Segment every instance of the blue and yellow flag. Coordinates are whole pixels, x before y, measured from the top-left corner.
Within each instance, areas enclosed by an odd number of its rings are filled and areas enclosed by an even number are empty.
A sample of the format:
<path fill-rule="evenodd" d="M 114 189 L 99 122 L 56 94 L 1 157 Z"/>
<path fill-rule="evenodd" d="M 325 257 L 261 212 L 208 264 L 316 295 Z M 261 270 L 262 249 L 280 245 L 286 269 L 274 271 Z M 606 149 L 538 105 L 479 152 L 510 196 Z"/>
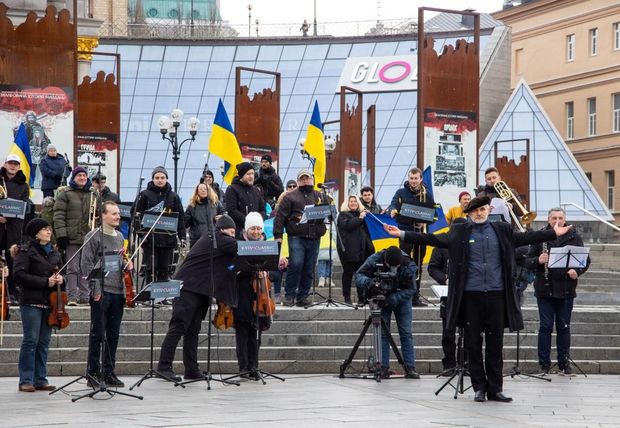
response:
<path fill-rule="evenodd" d="M 326 157 L 323 128 L 319 110 L 318 101 L 315 101 L 315 103 L 310 123 L 308 127 L 304 148 L 308 155 L 314 158 L 314 173 L 315 187 L 318 188 L 318 184 L 322 184 L 325 182 L 326 166 Z"/>
<path fill-rule="evenodd" d="M 241 151 L 226 111 L 220 98 L 218 105 L 209 144 L 209 152 L 221 158 L 224 162 L 224 180 L 227 184 L 231 184 L 236 174 L 236 165 L 243 162 Z"/>
<path fill-rule="evenodd" d="M 384 229 L 384 223 L 390 225 L 397 226 L 396 221 L 389 214 L 373 214 L 369 213 L 364 219 L 368 231 L 376 252 L 378 252 L 391 246 L 399 246 L 399 240 L 389 235 Z"/>
<path fill-rule="evenodd" d="M 20 169 L 29 181 L 30 187 L 34 184 L 36 172 L 33 167 L 30 148 L 25 125 L 21 123 L 15 136 L 14 142 L 9 151 L 9 154 L 17 155 L 20 159 Z"/>

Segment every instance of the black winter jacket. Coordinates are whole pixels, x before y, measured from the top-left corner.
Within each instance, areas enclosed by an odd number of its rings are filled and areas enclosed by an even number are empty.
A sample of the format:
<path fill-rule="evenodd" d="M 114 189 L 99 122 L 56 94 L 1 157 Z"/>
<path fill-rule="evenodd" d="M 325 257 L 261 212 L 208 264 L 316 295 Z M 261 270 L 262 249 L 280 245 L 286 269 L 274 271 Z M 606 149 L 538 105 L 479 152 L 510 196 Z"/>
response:
<path fill-rule="evenodd" d="M 178 271 L 175 275 L 174 279 L 183 281 L 183 290 L 202 295 L 213 297 L 233 307 L 237 305 L 237 295 L 234 283 L 235 278 L 234 259 L 237 251 L 236 240 L 218 230 L 215 235 L 217 248 L 213 248 L 212 237 L 208 234 L 204 234 L 190 250 Z M 211 255 L 213 255 L 213 282 L 215 286 L 211 288 Z"/>
<path fill-rule="evenodd" d="M 13 271 L 14 278 L 18 287 L 20 288 L 20 304 L 23 305 L 29 304 L 50 305 L 49 294 L 56 289 L 48 286 L 48 278 L 62 265 L 60 253 L 54 250 L 49 254 L 46 254 L 41 245 L 35 239 L 28 237 L 25 244 L 21 245 L 19 251 L 14 260 Z M 61 287 L 64 291 L 66 283 L 63 283 Z"/>
<path fill-rule="evenodd" d="M 545 270 L 544 265 L 538 263 L 538 258 L 542 251 L 542 244 L 531 245 L 525 261 L 525 267 L 536 272 L 536 279 L 534 283 L 535 295 L 538 297 L 551 297 L 561 299 L 575 297 L 578 280 L 571 279 L 567 274 L 567 269 L 549 269 L 548 273 L 549 285 L 547 285 L 544 275 Z M 554 240 L 547 243 L 547 248 L 563 247 L 568 245 L 584 247 L 582 239 L 573 228 L 567 233 Z M 582 268 L 574 268 L 579 276 L 586 272 L 590 264 L 590 258 L 588 257 L 586 266 Z M 551 226 L 548 225 L 545 230 L 550 230 Z"/>
<path fill-rule="evenodd" d="M 301 186 L 285 195 L 279 205 L 275 215 L 273 234 L 276 239 L 282 238 L 285 227 L 288 236 L 296 236 L 313 239 L 318 239 L 326 233 L 326 227 L 323 220 L 312 220 L 302 224 L 298 223 L 301 219 L 306 205 L 314 205 L 326 202 L 323 194 L 313 189 L 313 186 Z"/>
<path fill-rule="evenodd" d="M 177 244 L 177 236 L 181 240 L 186 240 L 186 233 L 183 207 L 180 198 L 172 189 L 168 182 L 163 188 L 156 187 L 152 181 L 148 183 L 146 190 L 141 191 L 131 210 L 132 216 L 136 213 L 142 214 L 147 210 L 155 206 L 164 200 L 164 209 L 167 209 L 174 213 L 178 213 L 177 235 L 172 234 L 156 233 L 154 239 L 155 243 L 155 247 L 174 248 Z M 144 246 L 149 247 L 153 244 L 150 237 L 145 241 Z"/>
<path fill-rule="evenodd" d="M 431 209 L 434 205 L 434 201 L 430 194 L 427 192 L 425 197 L 425 201 L 421 203 L 419 193 L 411 189 L 407 181 L 406 181 L 402 187 L 396 191 L 388 208 L 388 214 L 391 210 L 395 210 L 398 212 L 395 218 L 398 225 L 401 230 L 413 230 L 413 227 L 416 222 L 413 218 L 399 215 L 403 203 L 418 205 L 422 205 Z"/>
<path fill-rule="evenodd" d="M 256 179 L 254 184 L 262 193 L 265 201 L 275 202 L 280 195 L 285 190 L 281 179 L 273 167 L 270 166 L 267 170 L 259 168 L 258 178 Z"/>
<path fill-rule="evenodd" d="M 21 170 L 11 179 L 8 178 L 6 168 L 0 167 L 0 184 L 6 189 L 8 198 L 10 198 L 27 202 L 29 197 L 29 187 L 25 176 Z M 5 223 L 0 224 L 0 244 L 5 246 L 1 248 L 8 248 L 14 244 L 19 244 L 21 240 L 24 223 L 24 219 L 14 218 L 7 218 Z"/>
<path fill-rule="evenodd" d="M 449 256 L 448 300 L 447 305 L 446 329 L 455 329 L 457 325 L 462 326 L 465 320 L 462 305 L 469 260 L 469 240 L 472 227 L 472 222 L 453 224 L 447 233 L 437 234 L 421 233 L 406 231 L 404 241 L 419 244 L 427 244 L 437 248 L 447 248 Z M 503 264 L 503 281 L 505 296 L 506 312 L 505 326 L 509 327 L 511 331 L 517 331 L 523 329 L 523 320 L 514 285 L 514 267 L 515 247 L 555 239 L 555 231 L 514 232 L 508 223 L 500 222 L 492 222 L 491 224 L 498 238 L 501 250 L 500 258 Z"/>
<path fill-rule="evenodd" d="M 105 185 L 103 189 L 101 192 L 101 197 L 104 203 L 110 201 L 120 205 L 121 202 L 120 198 L 117 193 L 112 192 L 110 188 L 106 186 Z"/>
<path fill-rule="evenodd" d="M 374 253 L 374 247 L 366 229 L 364 220 L 359 217 L 360 215 L 359 211 L 351 211 L 347 212 L 342 212 L 338 215 L 337 224 L 337 250 L 341 262 L 364 262 L 370 255 Z"/>
<path fill-rule="evenodd" d="M 189 229 L 190 243 L 190 247 L 194 245 L 202 235 L 210 230 L 209 222 L 214 231 L 215 230 L 214 217 L 224 213 L 224 209 L 222 205 L 219 201 L 214 206 L 208 198 L 200 200 L 196 206 L 189 205 L 185 212 L 185 227 Z"/>
<path fill-rule="evenodd" d="M 434 248 L 430 259 L 428 265 L 428 272 L 431 277 L 440 285 L 446 285 L 448 277 L 448 250 L 445 248 Z"/>
<path fill-rule="evenodd" d="M 244 183 L 236 176 L 231 185 L 227 187 L 225 194 L 225 204 L 227 213 L 235 222 L 237 234 L 239 237 L 245 225 L 245 218 L 249 212 L 259 212 L 264 219 L 266 216 L 265 203 L 258 189 L 252 185 L 248 185 Z"/>

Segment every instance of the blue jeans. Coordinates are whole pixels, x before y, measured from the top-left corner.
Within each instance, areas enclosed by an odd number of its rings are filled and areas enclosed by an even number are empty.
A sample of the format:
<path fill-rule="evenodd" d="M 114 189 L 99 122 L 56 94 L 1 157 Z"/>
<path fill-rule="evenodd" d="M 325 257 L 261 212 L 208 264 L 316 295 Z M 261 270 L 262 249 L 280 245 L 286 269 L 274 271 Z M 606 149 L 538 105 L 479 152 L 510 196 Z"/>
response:
<path fill-rule="evenodd" d="M 117 346 L 118 346 L 121 323 L 123 315 L 125 300 L 125 296 L 121 294 L 115 294 L 104 292 L 101 300 L 95 302 L 91 297 L 91 329 L 89 339 L 88 366 L 87 371 L 92 374 L 101 371 L 101 364 L 100 360 L 101 352 L 101 345 L 103 341 L 103 364 L 103 374 L 110 374 L 114 372 Z"/>
<path fill-rule="evenodd" d="M 269 273 L 269 277 L 273 287 L 274 293 L 274 295 L 280 295 L 281 291 L 281 285 L 283 276 L 283 272 L 278 270 L 279 271 L 270 271 Z"/>
<path fill-rule="evenodd" d="M 308 296 L 313 277 L 314 268 L 316 264 L 320 245 L 320 240 L 316 239 L 312 239 L 289 235 L 288 239 L 289 251 L 289 261 L 286 279 L 285 290 L 285 297 L 288 299 L 295 298 L 298 302 L 304 299 Z"/>
<path fill-rule="evenodd" d="M 548 367 L 552 364 L 550 359 L 552 334 L 554 321 L 556 326 L 556 337 L 558 364 L 559 368 L 563 369 L 567 364 L 570 352 L 570 323 L 574 298 L 559 299 L 557 298 L 537 297 L 539 312 L 540 324 L 538 338 L 538 349 L 539 365 Z"/>
<path fill-rule="evenodd" d="M 329 278 L 330 276 L 331 267 L 330 262 L 329 260 L 318 260 L 317 267 L 317 271 L 318 277 L 320 277 Z"/>
<path fill-rule="evenodd" d="M 36 386 L 40 386 L 48 384 L 47 377 L 47 364 L 48 350 L 51 337 L 52 329 L 47 323 L 47 319 L 51 309 L 43 309 L 26 305 L 22 305 L 20 309 L 22 321 L 23 333 L 23 340 L 21 346 L 18 365 L 19 369 L 19 385 L 30 384 Z"/>
<path fill-rule="evenodd" d="M 394 313 L 400 338 L 402 355 L 406 366 L 411 367 L 415 367 L 415 359 L 414 346 L 412 334 L 412 309 L 411 300 L 409 299 L 394 307 L 383 308 L 381 311 L 382 318 L 390 330 L 391 318 L 391 314 Z M 387 335 L 382 332 L 382 367 L 389 367 L 390 343 Z"/>

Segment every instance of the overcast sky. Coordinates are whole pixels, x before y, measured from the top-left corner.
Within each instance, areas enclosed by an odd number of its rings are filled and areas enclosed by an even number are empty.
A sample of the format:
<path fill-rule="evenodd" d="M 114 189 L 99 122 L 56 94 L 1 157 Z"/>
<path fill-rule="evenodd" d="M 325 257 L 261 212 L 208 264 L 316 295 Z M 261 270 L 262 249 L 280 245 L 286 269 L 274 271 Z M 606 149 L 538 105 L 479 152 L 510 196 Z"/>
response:
<path fill-rule="evenodd" d="M 318 23 L 325 22 L 360 21 L 364 20 L 413 18 L 417 16 L 417 7 L 424 6 L 458 10 L 472 8 L 479 12 L 490 13 L 501 9 L 504 0 L 348 0 L 316 0 L 317 18 Z M 296 23 L 301 22 L 305 19 L 312 24 L 314 0 L 220 0 L 222 18 L 232 24 L 243 24 L 248 22 L 248 4 L 252 4 L 252 21 L 259 19 L 261 23 L 267 24 Z"/>

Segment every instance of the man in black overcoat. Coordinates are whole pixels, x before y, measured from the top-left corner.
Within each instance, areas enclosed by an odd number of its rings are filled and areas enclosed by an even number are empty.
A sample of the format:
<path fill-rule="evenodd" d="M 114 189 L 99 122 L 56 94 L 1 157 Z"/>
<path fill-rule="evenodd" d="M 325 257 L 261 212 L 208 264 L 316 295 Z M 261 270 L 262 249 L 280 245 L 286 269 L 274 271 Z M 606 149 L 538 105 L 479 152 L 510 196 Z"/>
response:
<path fill-rule="evenodd" d="M 465 340 L 469 361 L 470 376 L 475 393 L 475 402 L 485 401 L 485 396 L 492 401 L 511 402 L 512 398 L 505 396 L 502 391 L 502 376 L 503 362 L 502 355 L 504 327 L 508 326 L 512 332 L 523 329 L 523 320 L 517 300 L 513 279 L 515 247 L 553 240 L 569 231 L 571 227 L 556 226 L 550 230 L 531 232 L 514 232 L 507 222 L 489 222 L 490 200 L 487 196 L 473 198 L 465 210 L 471 221 L 465 223 L 453 225 L 447 233 L 434 235 L 400 230 L 394 226 L 384 226 L 390 235 L 415 244 L 428 244 L 435 247 L 448 249 L 449 257 L 448 299 L 447 304 L 446 327 L 454 329 L 457 325 L 465 327 Z M 483 366 L 482 349 L 482 332 L 486 343 L 486 360 Z"/>

